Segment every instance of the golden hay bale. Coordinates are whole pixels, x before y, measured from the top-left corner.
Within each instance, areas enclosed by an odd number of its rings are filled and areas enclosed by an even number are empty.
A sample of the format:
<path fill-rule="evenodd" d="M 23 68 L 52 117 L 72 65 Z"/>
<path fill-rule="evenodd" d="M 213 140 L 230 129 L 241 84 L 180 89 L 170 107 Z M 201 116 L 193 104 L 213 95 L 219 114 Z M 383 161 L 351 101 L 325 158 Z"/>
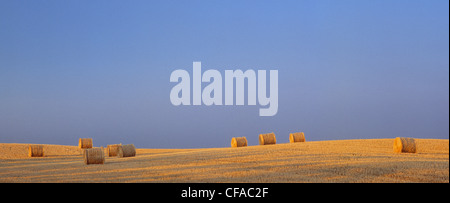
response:
<path fill-rule="evenodd" d="M 401 152 L 408 153 L 416 153 L 416 146 L 415 141 L 413 138 L 397 137 L 396 137 L 394 141 L 394 143 L 393 148 L 394 152 L 403 153 Z"/>
<path fill-rule="evenodd" d="M 290 143 L 299 142 L 305 142 L 305 137 L 304 132 L 299 132 L 295 133 L 291 133 L 289 137 Z"/>
<path fill-rule="evenodd" d="M 122 145 L 123 157 L 131 157 L 136 155 L 136 149 L 134 145 L 135 144 L 130 144 L 126 145 Z"/>
<path fill-rule="evenodd" d="M 231 147 L 243 147 L 247 146 L 247 141 L 246 137 L 233 137 L 231 141 Z"/>
<path fill-rule="evenodd" d="M 80 138 L 79 141 L 79 148 L 82 149 L 92 148 L 93 147 L 93 143 L 92 138 Z"/>
<path fill-rule="evenodd" d="M 276 144 L 276 137 L 274 133 L 272 132 L 273 133 L 264 134 L 260 134 L 259 137 L 259 144 L 261 145 Z"/>
<path fill-rule="evenodd" d="M 123 157 L 123 153 L 122 144 L 114 144 L 112 145 L 107 145 L 107 155 L 110 157 Z"/>
<path fill-rule="evenodd" d="M 84 161 L 86 165 L 93 164 L 104 164 L 105 160 L 104 152 L 102 148 L 99 148 L 98 147 L 94 148 L 84 149 Z"/>
<path fill-rule="evenodd" d="M 29 145 L 28 153 L 29 157 L 44 157 L 44 149 L 43 145 Z"/>

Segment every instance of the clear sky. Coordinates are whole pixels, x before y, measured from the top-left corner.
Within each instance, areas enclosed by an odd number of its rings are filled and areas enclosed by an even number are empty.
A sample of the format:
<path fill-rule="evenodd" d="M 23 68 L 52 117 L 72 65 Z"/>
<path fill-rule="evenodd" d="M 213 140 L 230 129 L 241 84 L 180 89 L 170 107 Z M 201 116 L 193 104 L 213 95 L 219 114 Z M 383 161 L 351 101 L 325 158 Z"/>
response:
<path fill-rule="evenodd" d="M 204 0 L 200 1 L 168 0 L 157 1 L 71 0 L 0 0 L 0 143 L 34 143 L 76 145 L 80 137 L 93 137 L 95 146 L 119 143 L 134 143 L 137 147 L 167 148 L 229 147 L 232 137 L 246 136 L 250 145 L 257 145 L 259 133 L 275 132 L 279 143 L 288 142 L 289 132 L 304 131 L 307 141 L 326 140 L 408 137 L 449 139 L 449 0 L 312 0 L 270 1 L 254 0 L 232 1 Z M 224 70 L 246 69 L 278 70 L 279 84 L 278 114 L 271 117 L 260 117 L 258 113 L 260 106 L 172 106 L 169 95 L 174 84 L 169 81 L 170 75 L 175 69 L 184 69 L 192 73 L 192 61 L 202 61 L 202 70 L 217 69 L 224 75 Z"/>

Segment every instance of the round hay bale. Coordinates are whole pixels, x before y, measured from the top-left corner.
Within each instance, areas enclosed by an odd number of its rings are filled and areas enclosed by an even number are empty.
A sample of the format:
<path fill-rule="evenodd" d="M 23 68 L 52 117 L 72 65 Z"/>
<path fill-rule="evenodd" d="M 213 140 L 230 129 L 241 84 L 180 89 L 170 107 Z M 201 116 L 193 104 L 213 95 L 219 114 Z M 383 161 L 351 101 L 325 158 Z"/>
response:
<path fill-rule="evenodd" d="M 260 134 L 259 137 L 259 144 L 261 145 L 276 144 L 276 137 L 274 133 L 272 132 L 273 133 L 264 134 Z"/>
<path fill-rule="evenodd" d="M 44 157 L 44 149 L 43 145 L 29 145 L 28 152 L 28 156 L 31 157 Z"/>
<path fill-rule="evenodd" d="M 79 141 L 79 148 L 82 149 L 86 149 L 91 148 L 93 147 L 93 143 L 92 138 L 80 138 Z"/>
<path fill-rule="evenodd" d="M 305 137 L 303 132 L 299 132 L 295 133 L 291 133 L 289 137 L 290 143 L 299 142 L 305 142 Z"/>
<path fill-rule="evenodd" d="M 247 141 L 246 137 L 233 137 L 231 141 L 231 147 L 243 147 L 247 146 Z"/>
<path fill-rule="evenodd" d="M 84 149 L 84 161 L 86 165 L 93 164 L 104 164 L 105 160 L 104 152 L 102 148 L 99 148 L 98 147 L 94 148 Z"/>
<path fill-rule="evenodd" d="M 110 157 L 123 157 L 123 153 L 122 144 L 114 144 L 112 145 L 107 145 L 107 155 Z"/>
<path fill-rule="evenodd" d="M 397 137 L 394 140 L 393 151 L 399 153 L 416 153 L 416 146 L 415 141 L 413 138 Z"/>
<path fill-rule="evenodd" d="M 123 157 L 132 157 L 136 155 L 136 149 L 134 145 L 135 144 L 129 144 L 125 145 L 122 145 Z"/>

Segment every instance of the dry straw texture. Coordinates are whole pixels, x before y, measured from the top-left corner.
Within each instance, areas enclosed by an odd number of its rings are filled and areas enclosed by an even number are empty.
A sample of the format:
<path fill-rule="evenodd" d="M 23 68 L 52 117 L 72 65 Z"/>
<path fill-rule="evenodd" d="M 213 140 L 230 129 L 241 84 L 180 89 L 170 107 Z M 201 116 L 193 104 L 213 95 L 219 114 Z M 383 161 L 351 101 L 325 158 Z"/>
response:
<path fill-rule="evenodd" d="M 79 148 L 82 149 L 92 148 L 93 147 L 93 143 L 92 138 L 80 138 L 79 141 Z"/>
<path fill-rule="evenodd" d="M 295 133 L 291 133 L 289 137 L 290 143 L 299 142 L 305 142 L 305 136 L 303 132 L 299 132 Z"/>
<path fill-rule="evenodd" d="M 171 149 L 136 149 L 137 156 L 126 159 L 106 157 L 104 165 L 84 165 L 78 146 L 44 145 L 45 158 L 28 158 L 28 152 L 29 144 L 7 143 L 0 143 L 0 183 L 60 183 L 82 182 L 107 183 L 113 182 L 128 183 L 146 182 L 159 183 L 277 183 L 302 183 L 306 182 L 319 183 L 329 183 L 333 182 L 344 183 L 389 183 L 393 182 L 400 183 L 408 182 L 413 183 L 419 183 L 449 182 L 449 139 L 414 139 L 417 149 L 415 154 L 393 153 L 394 138 L 388 139 L 344 140 L 312 141 L 294 144 L 279 142 L 275 145 L 267 146 L 251 146 L 251 142 L 247 147 L 232 148 L 228 145 L 223 148 Z"/>
<path fill-rule="evenodd" d="M 413 138 L 397 137 L 396 137 L 394 141 L 393 150 L 398 153 L 416 153 L 416 144 L 414 139 Z"/>
<path fill-rule="evenodd" d="M 136 149 L 134 145 L 135 144 L 128 144 L 126 145 L 122 145 L 123 155 L 123 157 L 132 157 L 136 155 Z"/>
<path fill-rule="evenodd" d="M 107 145 L 107 155 L 110 157 L 123 157 L 123 153 L 122 144 L 115 144 L 113 145 Z"/>
<path fill-rule="evenodd" d="M 276 144 L 276 137 L 274 133 L 272 132 L 273 133 L 264 134 L 260 134 L 259 137 L 259 144 L 261 145 Z"/>
<path fill-rule="evenodd" d="M 31 157 L 43 157 L 44 155 L 44 149 L 43 145 L 29 145 L 28 152 L 28 156 Z"/>
<path fill-rule="evenodd" d="M 231 141 L 231 147 L 243 147 L 247 146 L 247 141 L 246 137 L 233 137 Z"/>
<path fill-rule="evenodd" d="M 84 161 L 86 165 L 93 164 L 104 164 L 105 160 L 104 152 L 102 148 L 100 148 L 96 147 L 98 148 L 93 148 L 85 149 L 84 152 Z"/>

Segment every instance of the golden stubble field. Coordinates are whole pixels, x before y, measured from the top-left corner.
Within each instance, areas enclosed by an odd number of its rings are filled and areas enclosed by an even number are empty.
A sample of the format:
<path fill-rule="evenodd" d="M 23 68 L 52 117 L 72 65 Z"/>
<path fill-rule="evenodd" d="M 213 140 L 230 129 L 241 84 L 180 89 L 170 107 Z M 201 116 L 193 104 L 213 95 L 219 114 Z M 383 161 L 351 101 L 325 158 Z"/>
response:
<path fill-rule="evenodd" d="M 349 140 L 319 141 L 233 148 L 175 149 L 138 149 L 135 157 L 120 158 L 114 157 L 107 157 L 104 165 L 85 165 L 78 146 L 45 145 L 45 157 L 39 157 L 27 158 L 27 150 L 28 144 L 0 144 L 0 182 L 184 182 L 231 182 L 235 183 L 248 182 L 256 183 L 265 182 L 301 182 L 425 182 L 449 182 L 449 140 L 429 139 L 415 139 L 418 149 L 417 153 L 393 153 L 393 139 L 365 139 L 363 140 Z"/>

